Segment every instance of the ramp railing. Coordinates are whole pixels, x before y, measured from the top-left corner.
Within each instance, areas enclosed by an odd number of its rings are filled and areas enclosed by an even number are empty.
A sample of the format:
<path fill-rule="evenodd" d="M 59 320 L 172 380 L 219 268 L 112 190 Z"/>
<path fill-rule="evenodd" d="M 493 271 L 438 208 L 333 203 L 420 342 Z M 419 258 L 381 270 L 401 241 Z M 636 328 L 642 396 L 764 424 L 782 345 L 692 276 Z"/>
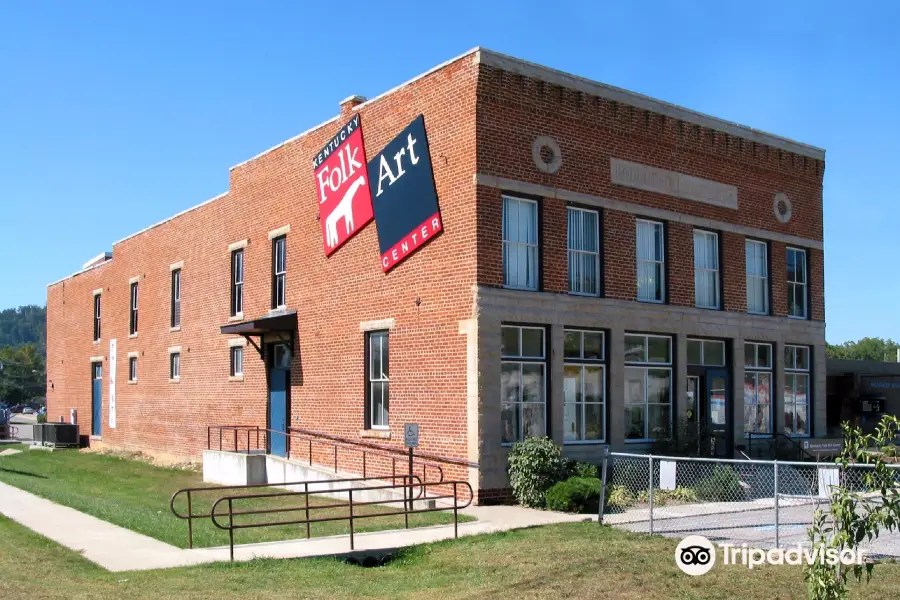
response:
<path fill-rule="evenodd" d="M 343 489 L 333 490 L 329 488 L 317 490 L 310 490 L 310 486 L 316 486 L 353 483 L 364 484 L 371 481 L 380 483 L 387 477 L 351 478 L 328 480 L 309 480 L 279 483 L 275 484 L 256 484 L 221 486 L 203 486 L 180 489 L 173 493 L 170 500 L 170 510 L 176 518 L 187 520 L 189 548 L 193 549 L 193 523 L 195 519 L 209 518 L 213 516 L 212 507 L 218 502 L 213 502 L 208 512 L 194 513 L 195 499 L 197 494 L 219 493 L 234 490 L 250 490 L 267 488 L 271 489 L 272 485 L 285 486 L 303 486 L 303 494 L 321 494 L 346 491 Z M 402 481 L 401 486 L 393 485 L 392 488 L 401 488 L 409 497 L 404 496 L 404 500 L 413 501 L 421 499 L 424 494 L 424 485 L 421 479 L 415 475 L 402 474 L 393 477 L 394 485 L 398 479 Z M 181 495 L 185 498 L 187 513 L 180 513 L 176 507 L 176 502 Z M 356 489 L 360 491 L 385 488 L 382 486 L 363 486 Z M 309 525 L 307 524 L 306 538 L 310 537 Z M 243 498 L 243 494 L 231 498 Z M 246 497 L 258 497 L 258 495 L 250 495 Z M 418 493 L 414 494 L 417 489 Z"/>
<path fill-rule="evenodd" d="M 475 494 L 467 481 L 447 481 L 445 482 L 420 484 L 422 495 L 430 487 L 452 488 L 452 494 L 429 493 L 426 498 L 453 503 L 449 506 L 438 506 L 435 502 L 420 507 L 405 499 L 368 501 L 359 501 L 360 493 L 381 490 L 412 489 L 413 484 L 387 485 L 362 488 L 351 487 L 318 491 L 293 491 L 227 496 L 219 498 L 212 506 L 210 517 L 214 525 L 220 529 L 228 531 L 230 559 L 234 560 L 234 535 L 236 530 L 251 528 L 291 525 L 306 525 L 308 538 L 310 524 L 340 521 L 348 521 L 350 550 L 355 550 L 355 524 L 360 520 L 399 515 L 399 511 L 388 511 L 360 514 L 353 510 L 366 506 L 402 503 L 405 526 L 408 530 L 410 515 L 453 510 L 454 538 L 458 538 L 458 511 L 471 505 Z M 302 498 L 303 505 L 241 510 L 240 504 L 251 500 Z M 327 493 L 342 493 L 347 495 L 349 503 L 335 503 L 311 505 L 309 501 L 310 495 Z M 257 518 L 261 515 L 280 515 L 298 512 L 304 512 L 304 518 L 280 518 L 271 521 L 237 522 L 236 519 L 252 515 Z M 318 510 L 333 509 L 340 507 L 348 507 L 348 515 L 315 517 L 311 514 Z M 468 495 L 463 502 L 459 497 L 460 487 Z"/>

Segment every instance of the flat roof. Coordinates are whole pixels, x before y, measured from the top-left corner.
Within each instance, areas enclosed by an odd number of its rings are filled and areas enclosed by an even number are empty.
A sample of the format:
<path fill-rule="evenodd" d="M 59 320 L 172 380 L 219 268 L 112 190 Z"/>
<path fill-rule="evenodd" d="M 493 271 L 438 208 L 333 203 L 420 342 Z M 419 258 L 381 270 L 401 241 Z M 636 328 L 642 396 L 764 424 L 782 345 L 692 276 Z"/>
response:
<path fill-rule="evenodd" d="M 840 375 L 852 373 L 867 376 L 892 375 L 896 375 L 900 376 L 900 363 L 872 360 L 860 360 L 827 358 L 826 363 L 826 371 L 828 375 Z"/>

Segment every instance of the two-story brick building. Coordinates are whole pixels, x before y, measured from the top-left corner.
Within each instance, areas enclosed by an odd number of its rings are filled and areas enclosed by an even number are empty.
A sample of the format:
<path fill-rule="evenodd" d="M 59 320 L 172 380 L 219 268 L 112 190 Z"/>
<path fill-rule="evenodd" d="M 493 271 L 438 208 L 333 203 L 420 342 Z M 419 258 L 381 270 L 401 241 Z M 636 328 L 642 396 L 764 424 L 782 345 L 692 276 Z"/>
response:
<path fill-rule="evenodd" d="M 507 445 L 526 436 L 548 434 L 573 457 L 598 458 L 604 446 L 645 450 L 652 439 L 700 427 L 712 432 L 715 454 L 731 454 L 749 431 L 804 436 L 825 434 L 824 272 L 822 194 L 824 150 L 483 49 L 475 49 L 370 100 L 348 98 L 336 117 L 231 168 L 229 191 L 113 244 L 112 251 L 48 288 L 48 402 L 50 419 L 67 418 L 72 407 L 93 444 L 192 457 L 207 447 L 208 425 L 253 424 L 280 431 L 292 427 L 400 447 L 404 422 L 420 423 L 421 451 L 479 463 L 467 473 L 483 502 L 505 493 Z M 442 229 L 387 271 L 380 237 L 393 226 L 372 191 L 376 220 L 334 249 L 317 197 L 316 157 L 344 125 L 359 115 L 369 159 L 423 114 Z M 280 455 L 299 451 L 273 438 L 267 450 Z"/>

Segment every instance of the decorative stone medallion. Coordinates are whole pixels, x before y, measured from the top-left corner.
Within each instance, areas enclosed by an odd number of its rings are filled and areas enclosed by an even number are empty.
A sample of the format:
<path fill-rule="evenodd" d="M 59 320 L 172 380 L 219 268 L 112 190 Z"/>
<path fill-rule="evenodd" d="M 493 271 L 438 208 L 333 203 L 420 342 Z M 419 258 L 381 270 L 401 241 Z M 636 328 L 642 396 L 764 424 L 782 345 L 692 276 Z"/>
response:
<path fill-rule="evenodd" d="M 532 147 L 532 155 L 535 166 L 541 171 L 545 173 L 552 174 L 557 172 L 561 166 L 562 160 L 561 151 L 558 144 L 552 137 L 546 136 L 539 136 L 534 141 Z"/>
<path fill-rule="evenodd" d="M 786 223 L 792 218 L 792 204 L 786 193 L 780 192 L 775 194 L 773 201 L 773 210 L 777 220 L 782 223 Z"/>

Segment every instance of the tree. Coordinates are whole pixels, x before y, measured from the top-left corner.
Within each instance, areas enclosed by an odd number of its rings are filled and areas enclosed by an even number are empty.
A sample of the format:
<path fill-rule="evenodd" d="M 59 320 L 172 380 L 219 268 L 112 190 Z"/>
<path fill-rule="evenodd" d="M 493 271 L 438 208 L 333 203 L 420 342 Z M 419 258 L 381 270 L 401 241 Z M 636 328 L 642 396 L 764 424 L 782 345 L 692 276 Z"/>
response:
<path fill-rule="evenodd" d="M 0 401 L 10 404 L 29 402 L 36 398 L 42 398 L 46 396 L 46 378 L 45 359 L 34 344 L 28 344 L 18 347 L 8 346 L 0 347 Z"/>
<path fill-rule="evenodd" d="M 7 346 L 19 346 L 27 344 L 34 344 L 42 355 L 46 355 L 46 307 L 32 305 L 0 310 L 0 347 Z"/>
<path fill-rule="evenodd" d="M 892 447 L 893 441 L 900 430 L 900 422 L 893 416 L 885 415 L 873 434 L 864 435 L 859 428 L 843 423 L 844 446 L 836 462 L 841 468 L 841 485 L 831 486 L 829 511 L 816 510 L 812 526 L 808 532 L 813 550 L 824 556 L 827 550 L 835 551 L 854 550 L 859 553 L 861 544 L 876 539 L 882 530 L 893 531 L 900 528 L 900 492 L 897 487 L 897 472 L 888 467 L 881 449 Z M 864 572 L 868 582 L 874 570 L 874 563 L 848 565 L 819 561 L 805 567 L 804 572 L 809 598 L 813 600 L 842 600 L 848 597 L 847 579 L 851 572 L 859 582 Z M 852 468 L 860 463 L 868 466 Z"/>
<path fill-rule="evenodd" d="M 897 351 L 900 345 L 892 340 L 874 337 L 866 337 L 854 342 L 845 342 L 839 345 L 827 344 L 826 349 L 827 356 L 831 358 L 857 360 L 869 360 L 893 362 L 897 362 Z"/>

